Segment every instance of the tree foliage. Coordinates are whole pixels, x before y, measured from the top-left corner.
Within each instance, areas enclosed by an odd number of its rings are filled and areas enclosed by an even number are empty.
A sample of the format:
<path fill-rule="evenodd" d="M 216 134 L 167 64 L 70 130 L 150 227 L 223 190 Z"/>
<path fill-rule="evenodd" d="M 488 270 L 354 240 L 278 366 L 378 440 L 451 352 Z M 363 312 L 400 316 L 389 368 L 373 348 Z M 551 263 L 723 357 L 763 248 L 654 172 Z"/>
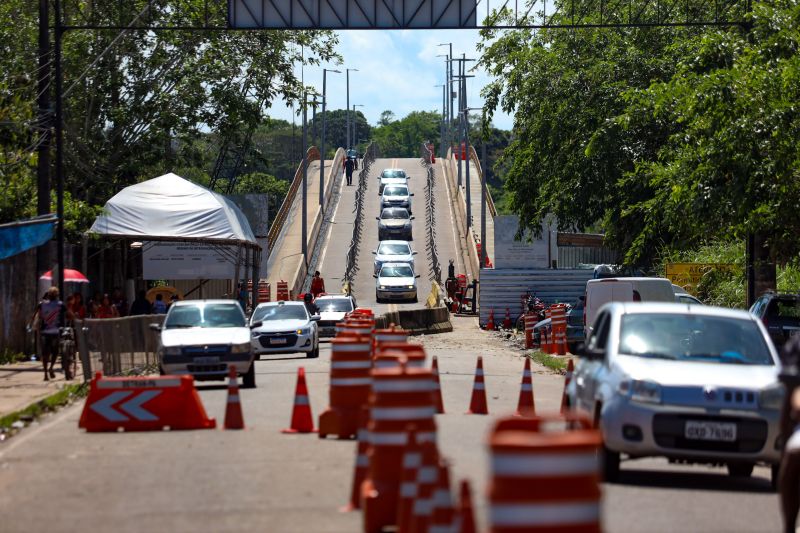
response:
<path fill-rule="evenodd" d="M 383 157 L 418 157 L 421 143 L 426 140 L 434 141 L 437 146 L 440 135 L 441 114 L 433 111 L 413 111 L 403 118 L 398 120 L 393 120 L 394 114 L 389 111 L 384 111 L 381 116 L 381 121 L 372 134 L 372 140 L 376 142 L 380 148 L 380 152 Z"/>

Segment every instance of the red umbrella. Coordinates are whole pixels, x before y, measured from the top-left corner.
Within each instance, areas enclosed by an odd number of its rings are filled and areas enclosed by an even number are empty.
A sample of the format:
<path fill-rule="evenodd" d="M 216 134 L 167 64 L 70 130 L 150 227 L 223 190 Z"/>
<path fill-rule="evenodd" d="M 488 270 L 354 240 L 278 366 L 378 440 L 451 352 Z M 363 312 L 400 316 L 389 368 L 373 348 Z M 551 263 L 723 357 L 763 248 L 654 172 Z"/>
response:
<path fill-rule="evenodd" d="M 65 268 L 64 271 L 64 282 L 83 283 L 89 283 L 89 281 L 82 273 L 77 270 Z M 42 275 L 39 279 L 46 280 L 52 280 L 53 276 L 53 271 L 51 270 Z"/>

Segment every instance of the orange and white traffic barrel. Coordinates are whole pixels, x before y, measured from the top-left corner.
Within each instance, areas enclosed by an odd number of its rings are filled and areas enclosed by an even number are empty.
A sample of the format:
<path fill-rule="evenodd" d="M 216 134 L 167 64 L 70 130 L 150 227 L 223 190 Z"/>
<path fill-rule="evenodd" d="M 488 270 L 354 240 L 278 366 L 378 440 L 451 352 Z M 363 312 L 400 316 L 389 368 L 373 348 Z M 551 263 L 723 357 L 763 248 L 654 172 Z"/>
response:
<path fill-rule="evenodd" d="M 319 420 L 319 435 L 321 439 L 329 435 L 335 435 L 341 439 L 348 439 L 356 436 L 361 407 L 367 403 L 371 389 L 371 380 L 370 373 L 372 368 L 371 341 L 369 337 L 354 335 L 349 336 L 342 334 L 331 340 L 331 357 L 329 397 L 330 403 L 328 409 L 321 414 Z"/>
<path fill-rule="evenodd" d="M 402 360 L 406 359 L 408 367 L 421 368 L 425 366 L 426 357 L 426 353 L 422 345 L 405 342 L 383 342 L 374 354 L 374 364 L 375 368 L 387 368 L 399 366 Z"/>
<path fill-rule="evenodd" d="M 491 471 L 489 494 L 489 517 L 490 531 L 494 533 L 544 532 L 566 532 L 599 533 L 601 529 L 600 450 L 602 439 L 600 432 L 592 428 L 588 419 L 571 414 L 564 417 L 556 415 L 545 417 L 503 419 L 497 423 L 490 437 Z"/>
<path fill-rule="evenodd" d="M 277 291 L 276 296 L 276 301 L 286 301 L 290 300 L 290 294 L 288 286 L 288 282 L 282 280 L 278 281 L 276 291 Z"/>
<path fill-rule="evenodd" d="M 388 343 L 407 342 L 409 335 L 409 331 L 393 324 L 388 328 L 375 330 L 374 334 L 374 338 L 377 350 L 382 343 Z"/>
<path fill-rule="evenodd" d="M 566 343 L 566 310 L 564 304 L 557 304 L 551 307 L 551 320 L 554 344 L 553 351 L 559 355 L 565 355 L 567 350 Z"/>
<path fill-rule="evenodd" d="M 271 290 L 270 283 L 264 279 L 260 279 L 258 283 L 258 290 L 257 299 L 258 303 L 263 303 L 271 301 Z"/>
<path fill-rule="evenodd" d="M 341 322 L 337 323 L 335 327 L 336 334 L 343 333 L 354 334 L 366 336 L 372 338 L 375 330 L 375 322 L 373 319 L 359 318 L 348 318 Z"/>
<path fill-rule="evenodd" d="M 531 349 L 535 347 L 534 338 L 534 326 L 538 321 L 538 317 L 536 313 L 530 311 L 525 313 L 524 317 L 525 339 L 525 345 L 526 349 Z"/>

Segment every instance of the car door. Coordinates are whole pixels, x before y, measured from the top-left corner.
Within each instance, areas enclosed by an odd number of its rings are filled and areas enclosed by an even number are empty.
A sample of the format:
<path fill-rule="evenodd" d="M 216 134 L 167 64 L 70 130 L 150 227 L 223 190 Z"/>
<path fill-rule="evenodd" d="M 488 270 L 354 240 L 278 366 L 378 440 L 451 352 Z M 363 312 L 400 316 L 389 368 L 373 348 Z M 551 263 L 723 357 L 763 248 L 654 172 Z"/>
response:
<path fill-rule="evenodd" d="M 580 371 L 575 377 L 576 381 L 576 395 L 580 410 L 592 417 L 594 411 L 597 392 L 599 388 L 599 381 L 603 379 L 606 366 L 606 354 L 602 357 L 598 358 L 585 357 L 581 360 Z M 599 314 L 595 322 L 595 327 L 586 343 L 586 354 L 600 350 L 606 351 L 610 325 L 610 314 L 607 310 Z"/>

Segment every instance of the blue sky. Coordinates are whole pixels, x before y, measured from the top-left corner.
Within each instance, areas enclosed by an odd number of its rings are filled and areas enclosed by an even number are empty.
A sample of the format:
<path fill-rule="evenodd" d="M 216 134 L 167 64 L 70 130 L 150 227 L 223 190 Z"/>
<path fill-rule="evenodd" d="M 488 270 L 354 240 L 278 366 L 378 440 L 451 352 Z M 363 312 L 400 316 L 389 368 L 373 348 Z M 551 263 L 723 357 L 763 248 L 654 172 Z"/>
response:
<path fill-rule="evenodd" d="M 434 87 L 443 83 L 445 74 L 445 58 L 435 56 L 448 53 L 449 48 L 438 43 L 453 43 L 453 54 L 459 58 L 463 52 L 467 58 L 478 58 L 475 47 L 480 38 L 478 30 L 352 30 L 337 32 L 340 42 L 337 49 L 343 59 L 342 65 L 329 64 L 304 68 L 304 82 L 322 92 L 322 68 L 340 69 L 343 74 L 327 73 L 327 96 L 329 109 L 345 109 L 346 94 L 345 68 L 358 68 L 358 72 L 350 72 L 350 104 L 363 104 L 356 109 L 364 114 L 371 125 L 375 125 L 384 110 L 390 110 L 400 119 L 412 111 L 441 111 L 442 87 Z M 483 103 L 480 92 L 490 79 L 483 70 L 468 73 L 476 76 L 467 80 L 468 107 L 481 107 Z M 292 110 L 279 102 L 266 112 L 273 117 L 292 121 Z M 496 113 L 493 120 L 495 126 L 504 129 L 512 129 L 513 117 L 502 113 Z"/>

